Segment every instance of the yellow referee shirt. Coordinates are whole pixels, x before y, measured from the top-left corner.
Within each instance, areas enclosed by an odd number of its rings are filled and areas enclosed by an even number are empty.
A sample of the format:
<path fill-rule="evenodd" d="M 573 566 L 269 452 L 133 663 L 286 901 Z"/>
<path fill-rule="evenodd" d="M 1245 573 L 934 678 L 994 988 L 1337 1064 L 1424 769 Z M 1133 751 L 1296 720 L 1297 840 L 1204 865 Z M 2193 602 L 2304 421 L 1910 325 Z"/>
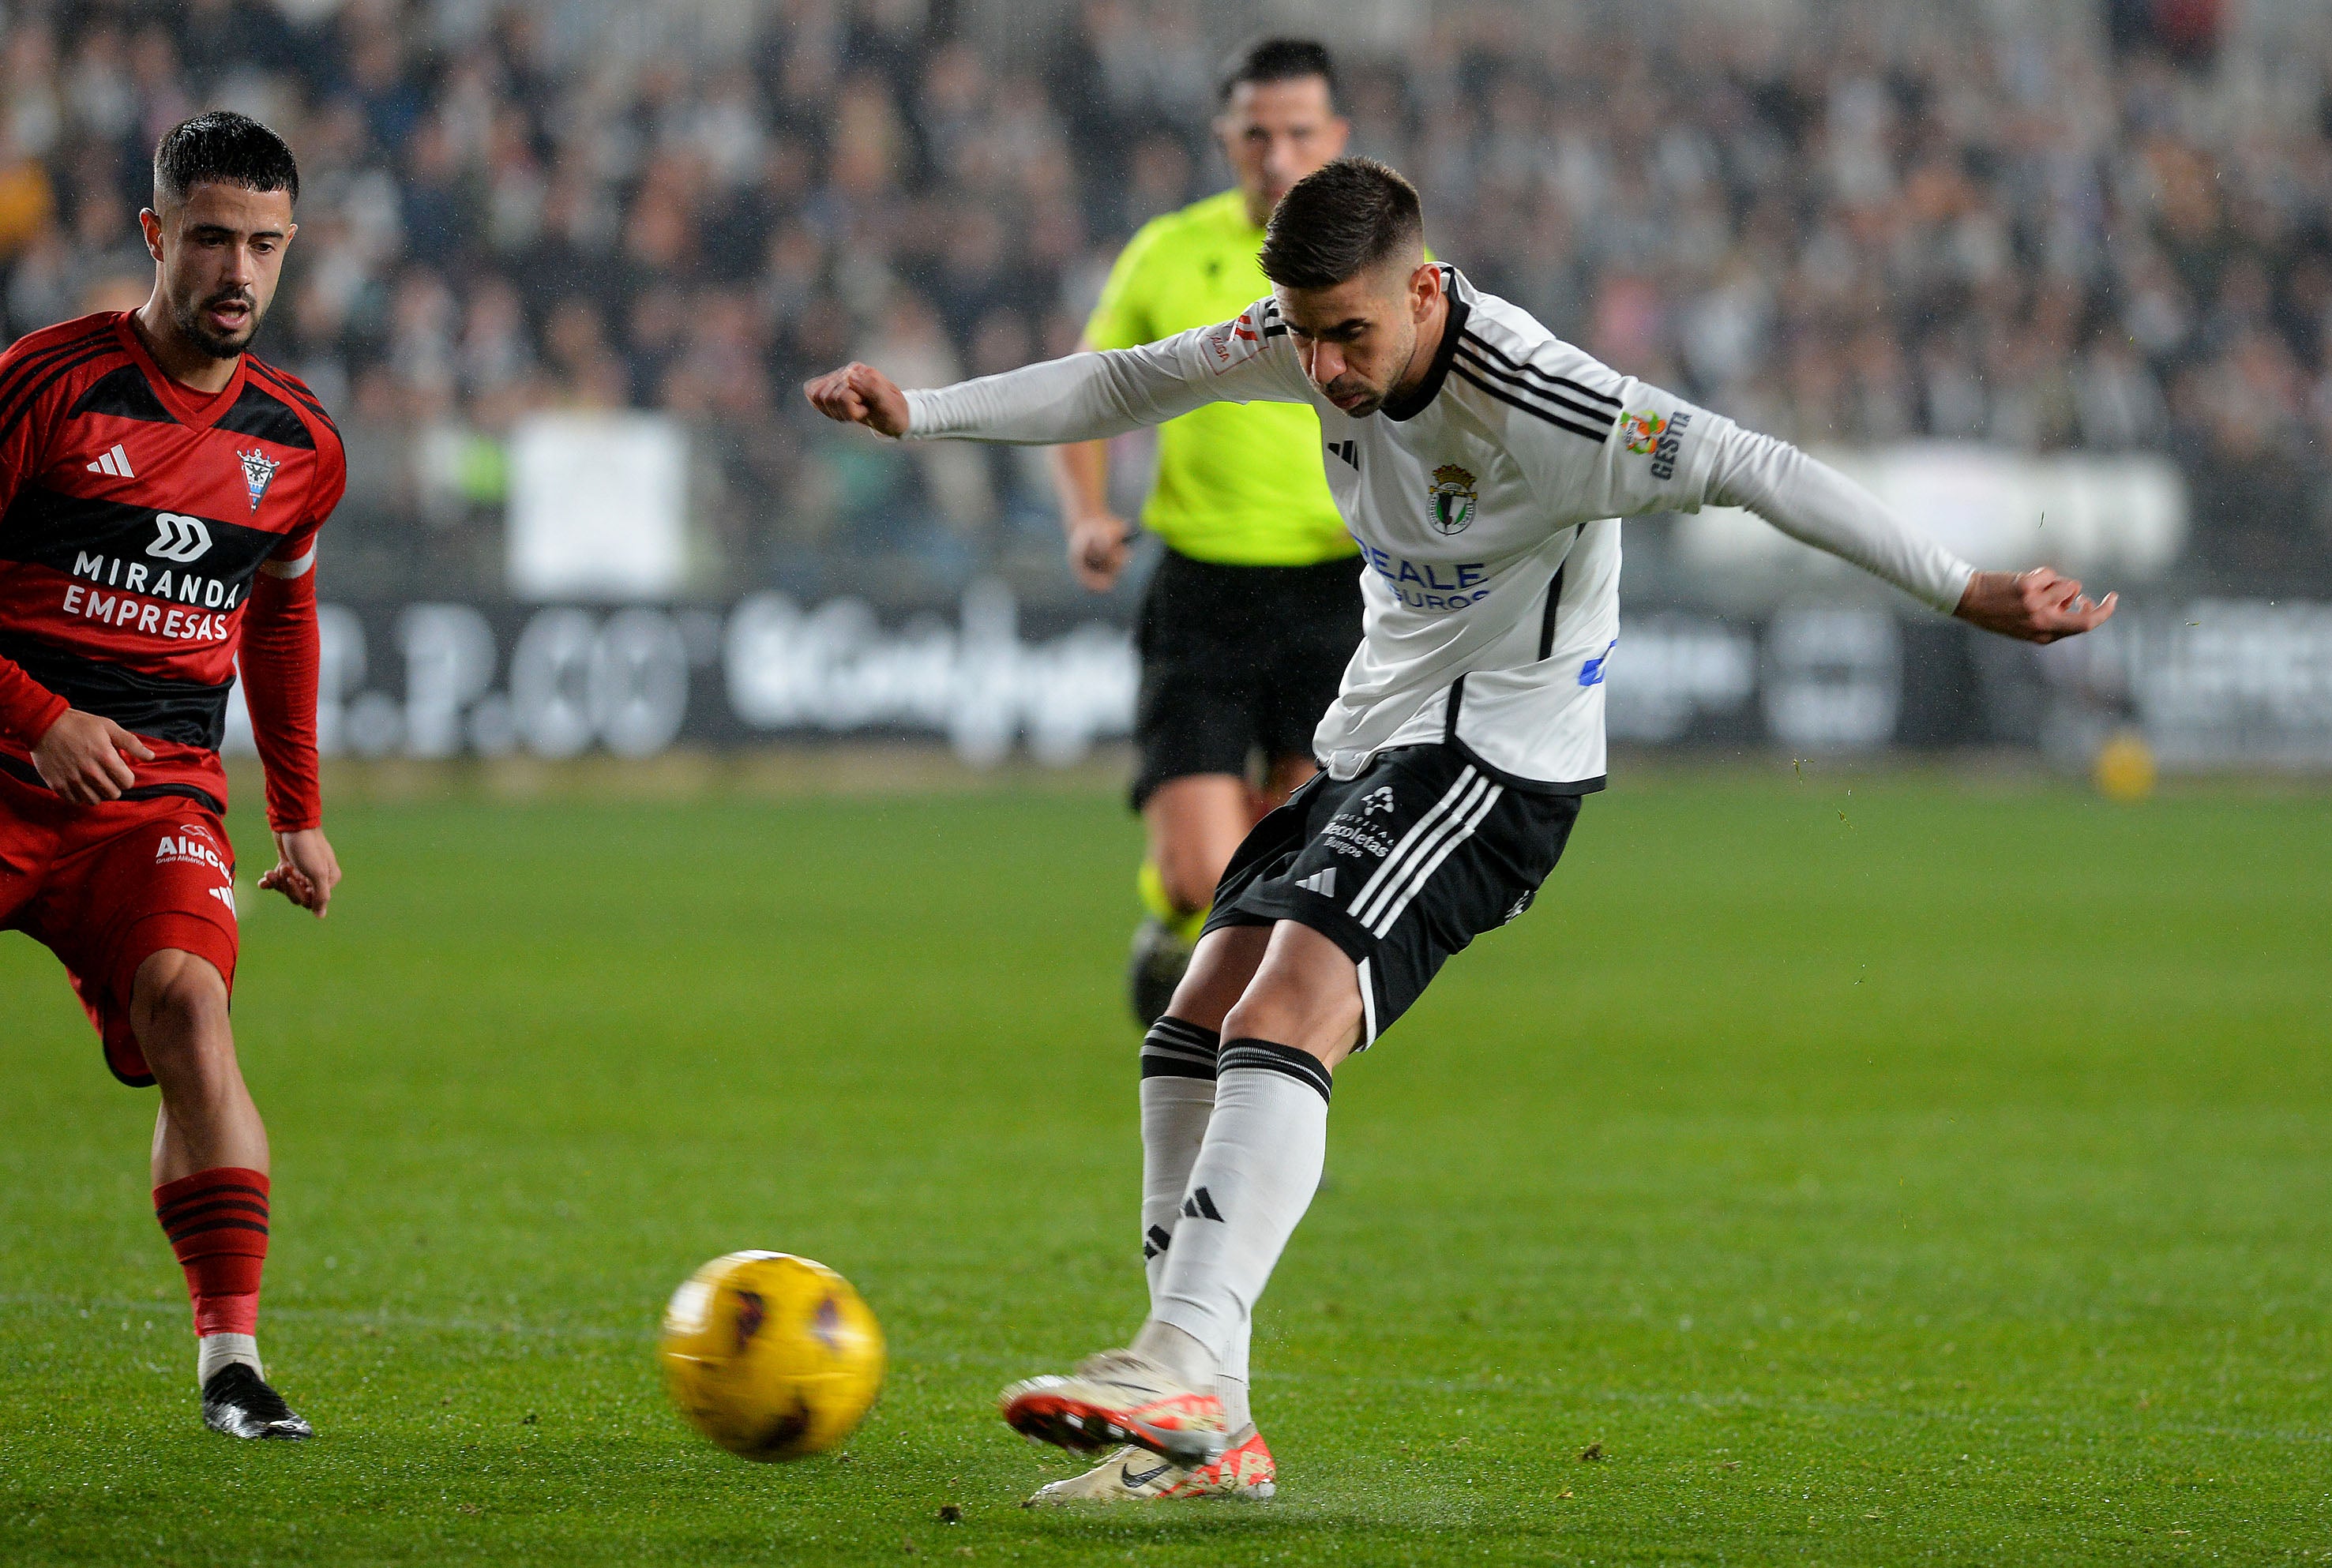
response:
<path fill-rule="evenodd" d="M 1358 553 L 1324 483 L 1320 424 L 1311 408 L 1298 404 L 1210 404 L 1160 426 L 1158 473 L 1142 521 L 1174 550 L 1200 561 L 1234 566 L 1304 566 Z M 1153 220 L 1139 231 L 1116 260 L 1085 334 L 1096 349 L 1130 348 L 1231 319 L 1272 290 L 1257 260 L 1266 234 L 1248 221 L 1242 192 L 1234 189 Z"/>

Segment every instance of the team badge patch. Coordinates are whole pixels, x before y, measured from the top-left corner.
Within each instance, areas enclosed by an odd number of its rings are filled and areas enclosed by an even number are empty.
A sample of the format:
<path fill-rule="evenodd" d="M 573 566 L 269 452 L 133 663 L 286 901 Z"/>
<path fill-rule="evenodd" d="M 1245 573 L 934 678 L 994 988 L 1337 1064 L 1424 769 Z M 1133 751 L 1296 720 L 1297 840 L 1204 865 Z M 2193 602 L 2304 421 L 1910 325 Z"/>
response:
<path fill-rule="evenodd" d="M 1443 535 L 1454 535 L 1464 531 L 1473 521 L 1477 503 L 1477 477 L 1468 470 L 1452 464 L 1440 465 L 1432 473 L 1433 483 L 1429 494 L 1431 524 Z"/>
<path fill-rule="evenodd" d="M 280 465 L 278 461 L 255 449 L 238 452 L 252 509 L 255 512 Z"/>
<path fill-rule="evenodd" d="M 1626 449 L 1632 454 L 1648 456 L 1655 452 L 1660 437 L 1668 429 L 1668 422 L 1655 410 L 1628 411 L 1622 415 L 1620 428 Z"/>

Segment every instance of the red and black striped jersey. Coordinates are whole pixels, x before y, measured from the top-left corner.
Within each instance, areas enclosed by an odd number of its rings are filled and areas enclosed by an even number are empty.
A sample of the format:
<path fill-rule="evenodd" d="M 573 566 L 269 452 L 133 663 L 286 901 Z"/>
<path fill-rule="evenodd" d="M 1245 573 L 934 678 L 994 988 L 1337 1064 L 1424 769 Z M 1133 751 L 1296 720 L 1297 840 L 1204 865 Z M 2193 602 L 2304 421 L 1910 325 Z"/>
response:
<path fill-rule="evenodd" d="M 27 770 L 31 746 L 67 705 L 110 718 L 148 741 L 156 760 L 137 765 L 139 792 L 197 789 L 225 801 L 225 776 L 218 759 L 246 605 L 263 561 L 301 562 L 346 488 L 346 458 L 338 430 L 299 379 L 245 353 L 222 392 L 209 396 L 172 380 L 153 361 L 125 312 L 107 312 L 33 331 L 0 354 L 0 764 Z"/>

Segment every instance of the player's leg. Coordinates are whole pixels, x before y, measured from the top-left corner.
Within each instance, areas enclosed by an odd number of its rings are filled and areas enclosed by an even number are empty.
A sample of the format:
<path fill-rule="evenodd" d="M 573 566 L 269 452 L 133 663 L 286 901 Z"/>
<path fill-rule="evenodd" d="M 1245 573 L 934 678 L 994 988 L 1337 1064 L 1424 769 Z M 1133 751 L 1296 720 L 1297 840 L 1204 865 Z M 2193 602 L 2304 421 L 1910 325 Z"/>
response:
<path fill-rule="evenodd" d="M 72 852 L 60 860 L 43 911 L 44 939 L 63 959 L 103 1043 L 108 1065 L 125 1084 L 158 1085 L 161 1102 L 150 1156 L 157 1218 L 185 1275 L 197 1340 L 197 1374 L 206 1423 L 238 1436 L 304 1437 L 309 1429 L 265 1383 L 256 1343 L 256 1314 L 269 1226 L 270 1182 L 266 1133 L 241 1075 L 227 1013 L 238 953 L 231 844 L 216 814 L 184 799 L 164 798 L 83 808 L 75 813 Z"/>
<path fill-rule="evenodd" d="M 1171 1006 L 1145 1036 L 1141 1059 L 1140 1120 L 1143 1153 L 1141 1213 L 1142 1257 L 1153 1309 L 1193 1166 L 1204 1142 L 1215 1099 L 1215 1059 L 1220 1023 L 1260 964 L 1270 932 L 1266 925 L 1229 925 L 1203 934 Z M 1241 1335 L 1227 1353 L 1214 1387 L 1232 1440 L 1228 1450 L 1211 1463 L 1178 1464 L 1133 1447 L 1121 1448 L 1082 1475 L 1049 1484 L 1027 1499 L 1028 1506 L 1104 1504 L 1229 1496 L 1261 1500 L 1276 1491 L 1275 1461 L 1246 1410 L 1246 1339 Z"/>
<path fill-rule="evenodd" d="M 1214 1108 L 1180 1207 L 1152 1315 L 1127 1350 L 1088 1359 L 1071 1377 L 1034 1380 L 1006 1392 L 1006 1419 L 1024 1432 L 1074 1448 L 1121 1438 L 1189 1464 L 1223 1440 L 1220 1405 L 1207 1395 L 1318 1185 L 1333 1067 L 1400 1017 L 1453 952 L 1523 912 L 1559 856 L 1577 811 L 1577 799 L 1515 794 L 1457 748 L 1423 746 L 1387 754 L 1358 779 L 1307 787 L 1286 809 L 1305 817 L 1305 844 L 1263 875 L 1228 876 L 1212 923 L 1269 919 L 1276 923 L 1254 976 L 1221 1019 Z"/>
<path fill-rule="evenodd" d="M 207 1424 L 239 1438 L 304 1438 L 311 1429 L 266 1383 L 255 1334 L 270 1219 L 270 1167 L 266 1131 L 241 1073 L 229 1021 L 227 980 L 211 959 L 179 948 L 163 948 L 144 956 L 134 973 L 129 1013 L 131 1029 L 161 1095 L 150 1158 L 157 1216 L 185 1274 L 197 1334 L 197 1374 Z"/>
<path fill-rule="evenodd" d="M 1270 1461 L 1249 1421 L 1232 1422 L 1220 1400 L 1219 1379 L 1247 1326 L 1251 1306 L 1314 1190 L 1324 1159 L 1329 1066 L 1301 1049 L 1231 1033 L 1244 1027 L 1274 1028 L 1340 1060 L 1359 1039 L 1362 1014 L 1352 961 L 1324 937 L 1282 921 L 1268 932 L 1251 925 L 1208 932 L 1200 956 L 1223 961 L 1212 974 L 1195 962 L 1185 992 L 1255 962 L 1252 977 L 1228 1008 L 1211 987 L 1203 1009 L 1194 994 L 1191 1009 L 1219 1017 L 1228 1036 L 1219 1054 L 1209 1116 L 1186 1184 L 1175 1195 L 1145 1154 L 1145 1235 L 1154 1284 L 1152 1314 L 1128 1349 L 1087 1359 L 1069 1378 L 1037 1378 L 1005 1391 L 1005 1417 L 1022 1432 L 1072 1448 L 1133 1442 L 1192 1471 L 1219 1467 L 1235 1443 L 1252 1441 L 1264 1466 Z M 1145 1047 L 1144 1112 L 1155 1102 L 1152 1063 L 1184 1043 L 1171 1035 L 1180 1021 L 1171 1010 Z M 1122 1489 L 1135 1489 L 1133 1464 L 1116 1458 L 1076 1483 L 1086 1496 L 1113 1496 L 1109 1473 L 1123 1468 Z M 1299 1027 L 1290 1021 L 1309 1005 L 1315 1017 Z M 1152 1116 L 1144 1115 L 1145 1133 L 1157 1136 Z M 1340 965 L 1344 998 L 1334 999 Z"/>
<path fill-rule="evenodd" d="M 1324 1164 L 1326 1124 L 1333 1068 L 1361 1043 L 1364 1016 L 1356 964 L 1340 946 L 1318 932 L 1285 919 L 1273 927 L 1261 964 L 1223 1021 L 1213 1111 L 1181 1202 L 1182 1219 L 1153 1296 L 1152 1315 L 1132 1347 L 1180 1372 L 1196 1386 L 1210 1386 L 1247 1332 L 1255 1301 L 1316 1190 Z"/>

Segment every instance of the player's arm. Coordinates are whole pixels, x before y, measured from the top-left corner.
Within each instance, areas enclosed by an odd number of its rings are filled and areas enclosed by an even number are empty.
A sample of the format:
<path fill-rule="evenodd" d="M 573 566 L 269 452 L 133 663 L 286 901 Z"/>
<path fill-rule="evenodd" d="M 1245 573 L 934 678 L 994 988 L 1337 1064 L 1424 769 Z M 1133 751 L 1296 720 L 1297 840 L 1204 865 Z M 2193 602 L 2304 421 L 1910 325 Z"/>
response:
<path fill-rule="evenodd" d="M 1714 416 L 1709 418 L 1712 451 L 1706 493 L 1710 502 L 1744 507 L 1792 537 L 1860 567 L 1939 610 L 2000 635 L 2045 644 L 2095 628 L 2113 614 L 2118 596 L 2109 593 L 2095 603 L 2083 593 L 2081 583 L 2045 567 L 2021 573 L 1977 570 L 1955 556 L 1862 486 L 1788 443 L 1745 429 Z"/>
<path fill-rule="evenodd" d="M 2092 604 L 2078 582 L 2047 569 L 2019 574 L 1977 571 L 1864 488 L 1790 444 L 1744 428 L 1645 383 L 1620 376 L 1568 345 L 1550 340 L 1531 356 L 1540 417 L 1515 422 L 1525 469 L 1536 473 L 1565 521 L 1668 510 L 1696 511 L 1704 503 L 1747 508 L 1789 536 L 1859 567 L 1938 610 L 2002 635 L 2045 643 L 2090 629 L 2111 616 L 2115 595 Z"/>
<path fill-rule="evenodd" d="M 267 817 L 278 847 L 278 863 L 259 880 L 261 888 L 273 890 L 321 919 L 341 875 L 335 853 L 322 829 L 315 715 L 321 650 L 315 589 L 316 549 L 311 532 L 291 547 L 300 552 L 287 559 L 280 552 L 263 564 L 245 612 L 240 661 L 244 690 L 264 771 Z"/>
<path fill-rule="evenodd" d="M 830 418 L 865 425 L 885 435 L 920 439 L 951 437 L 1022 445 L 1048 445 L 1104 439 L 1143 426 L 1159 425 L 1213 401 L 1308 401 L 1308 387 L 1285 331 L 1266 329 L 1260 305 L 1233 320 L 1129 349 L 1082 353 L 941 388 L 904 392 L 869 365 L 852 364 L 807 383 L 808 400 Z"/>

